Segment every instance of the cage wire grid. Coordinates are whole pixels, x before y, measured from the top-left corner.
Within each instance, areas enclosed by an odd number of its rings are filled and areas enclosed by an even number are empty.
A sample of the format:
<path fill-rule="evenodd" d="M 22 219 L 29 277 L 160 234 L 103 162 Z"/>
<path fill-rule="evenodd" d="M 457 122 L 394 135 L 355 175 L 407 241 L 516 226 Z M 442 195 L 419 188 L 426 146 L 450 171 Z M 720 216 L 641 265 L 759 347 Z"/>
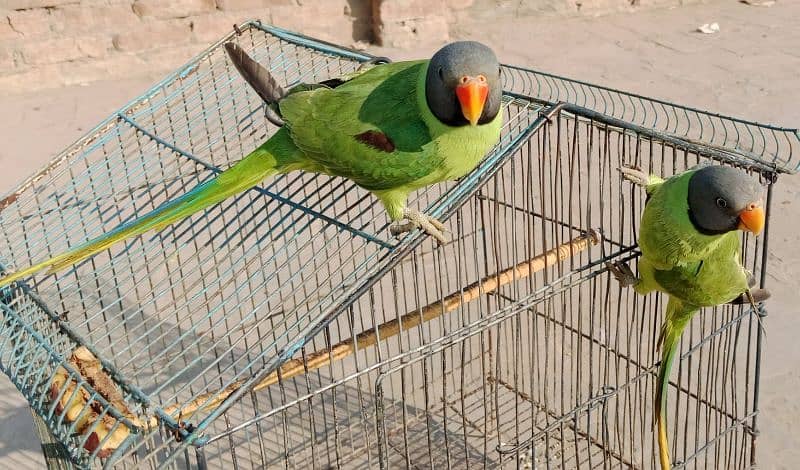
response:
<path fill-rule="evenodd" d="M 616 167 L 629 163 L 666 176 L 708 159 L 741 166 L 761 176 L 770 197 L 778 174 L 797 171 L 798 131 L 722 116 L 514 66 L 503 66 L 505 125 L 500 143 L 472 173 L 456 183 L 438 185 L 414 194 L 408 204 L 445 219 L 452 242 L 438 248 L 418 233 L 392 240 L 383 208 L 365 191 L 344 180 L 299 172 L 281 176 L 164 230 L 127 241 L 57 276 L 40 275 L 1 292 L 0 364 L 54 438 L 64 445 L 61 456 L 81 466 L 129 467 L 288 468 L 654 468 L 651 406 L 663 299 L 620 289 L 604 268 L 605 260 L 636 258 L 635 242 L 644 195 L 621 180 Z M 371 56 L 251 21 L 110 117 L 0 201 L 2 260 L 5 266 L 22 266 L 61 251 L 149 211 L 221 171 L 259 145 L 276 129 L 264 117 L 262 102 L 228 62 L 220 44 L 233 39 L 285 84 L 318 81 L 352 71 Z M 755 460 L 762 333 L 757 321 L 766 311 L 728 306 L 704 310 L 685 333 L 669 391 L 671 450 L 678 468 L 748 468 Z M 131 432 L 108 458 L 83 449 L 90 433 L 55 411 L 56 398 L 72 392 L 71 381 L 91 393 L 81 416 L 92 412 Z M 601 231 L 602 241 L 525 276 L 516 272 L 494 291 L 464 301 L 475 283 L 588 235 L 590 229 Z M 65 361 L 79 344 L 89 347 L 120 387 L 131 416 L 110 403 Z M 743 237 L 743 262 L 764 283 L 769 226 L 761 238 Z M 66 367 L 69 380 L 54 388 L 57 367 Z M 196 404 L 210 404 L 186 415 L 179 411 Z"/>

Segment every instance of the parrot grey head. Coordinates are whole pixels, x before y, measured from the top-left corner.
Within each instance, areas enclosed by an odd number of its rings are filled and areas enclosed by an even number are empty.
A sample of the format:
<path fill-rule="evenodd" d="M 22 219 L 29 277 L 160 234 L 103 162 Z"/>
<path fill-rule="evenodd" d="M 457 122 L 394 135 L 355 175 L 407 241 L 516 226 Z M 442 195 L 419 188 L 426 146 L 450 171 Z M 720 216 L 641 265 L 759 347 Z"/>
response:
<path fill-rule="evenodd" d="M 700 233 L 711 234 L 721 234 L 740 229 L 758 234 L 763 228 L 765 221 L 765 215 L 762 205 L 762 188 L 758 181 L 741 170 L 724 166 L 708 166 L 698 170 L 689 178 L 688 199 L 690 220 Z"/>
<path fill-rule="evenodd" d="M 429 108 L 440 121 L 450 126 L 477 125 L 484 124 L 493 120 L 500 110 L 502 93 L 502 87 L 500 81 L 500 65 L 493 51 L 483 44 L 473 41 L 461 41 L 448 44 L 435 53 L 429 63 L 426 79 L 426 97 Z"/>

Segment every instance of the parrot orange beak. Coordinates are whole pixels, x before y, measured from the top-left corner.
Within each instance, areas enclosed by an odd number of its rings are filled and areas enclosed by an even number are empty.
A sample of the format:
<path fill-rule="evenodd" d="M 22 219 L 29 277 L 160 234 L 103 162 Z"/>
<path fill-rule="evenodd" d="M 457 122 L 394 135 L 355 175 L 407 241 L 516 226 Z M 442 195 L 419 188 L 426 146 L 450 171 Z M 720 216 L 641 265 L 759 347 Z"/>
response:
<path fill-rule="evenodd" d="M 757 204 L 751 202 L 739 215 L 739 220 L 738 229 L 749 231 L 755 234 L 759 234 L 763 230 L 765 223 L 765 211 Z"/>
<path fill-rule="evenodd" d="M 456 94 L 461 106 L 461 110 L 464 116 L 472 126 L 476 125 L 481 116 L 486 99 L 488 95 L 489 89 L 486 79 L 482 74 L 477 77 L 464 76 L 460 78 L 460 83 L 456 88 Z"/>

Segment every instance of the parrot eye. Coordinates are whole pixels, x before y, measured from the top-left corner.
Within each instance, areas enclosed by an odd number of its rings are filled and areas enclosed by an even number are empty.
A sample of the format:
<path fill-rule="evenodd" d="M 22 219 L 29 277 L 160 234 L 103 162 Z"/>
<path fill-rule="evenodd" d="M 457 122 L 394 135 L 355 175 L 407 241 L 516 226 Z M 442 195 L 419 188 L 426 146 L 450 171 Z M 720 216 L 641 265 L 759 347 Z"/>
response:
<path fill-rule="evenodd" d="M 719 196 L 716 200 L 716 205 L 720 208 L 727 208 L 728 205 L 726 200 L 720 197 Z"/>
<path fill-rule="evenodd" d="M 442 80 L 444 79 L 443 74 L 443 69 L 440 67 L 439 67 L 437 72 L 440 79 Z"/>

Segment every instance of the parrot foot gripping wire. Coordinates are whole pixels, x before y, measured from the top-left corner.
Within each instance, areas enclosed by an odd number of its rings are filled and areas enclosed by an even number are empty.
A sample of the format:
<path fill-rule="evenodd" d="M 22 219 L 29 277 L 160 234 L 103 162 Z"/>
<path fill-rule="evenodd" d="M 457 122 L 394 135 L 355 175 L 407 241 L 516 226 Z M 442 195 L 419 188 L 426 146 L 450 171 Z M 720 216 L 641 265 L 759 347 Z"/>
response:
<path fill-rule="evenodd" d="M 390 233 L 396 237 L 402 234 L 417 228 L 421 229 L 436 239 L 439 243 L 443 245 L 447 243 L 447 239 L 444 235 L 445 227 L 441 222 L 434 218 L 416 210 L 405 208 L 402 216 L 409 222 L 401 224 L 400 223 L 390 226 Z"/>
<path fill-rule="evenodd" d="M 761 312 L 757 305 L 757 301 L 754 296 L 749 287 L 745 292 L 748 301 L 751 306 L 752 310 L 756 313 L 756 318 L 760 329 L 763 335 L 767 333 L 763 325 L 760 312 Z M 767 299 L 769 296 L 769 292 L 766 295 Z M 760 299 L 763 301 L 764 299 Z"/>
<path fill-rule="evenodd" d="M 623 178 L 638 186 L 646 187 L 649 183 L 650 179 L 648 174 L 644 172 L 639 168 L 634 166 L 623 166 L 618 169 L 622 174 Z"/>
<path fill-rule="evenodd" d="M 623 287 L 631 287 L 636 285 L 639 280 L 628 264 L 620 261 L 613 262 L 606 262 L 606 266 L 609 271 Z"/>

